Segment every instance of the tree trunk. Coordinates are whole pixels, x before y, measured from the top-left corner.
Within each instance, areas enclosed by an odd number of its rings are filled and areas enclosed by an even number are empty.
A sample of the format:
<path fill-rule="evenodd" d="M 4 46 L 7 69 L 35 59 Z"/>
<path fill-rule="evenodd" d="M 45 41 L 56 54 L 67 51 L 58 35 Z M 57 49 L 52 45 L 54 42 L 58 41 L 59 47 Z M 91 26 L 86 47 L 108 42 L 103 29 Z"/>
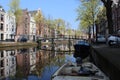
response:
<path fill-rule="evenodd" d="M 89 29 L 88 34 L 88 39 L 90 43 L 91 41 L 91 34 L 90 30 L 91 32 L 91 27 L 88 27 L 88 31 Z"/>
<path fill-rule="evenodd" d="M 98 24 L 94 24 L 96 25 L 96 43 L 98 40 L 97 41 L 98 32 Z"/>
<path fill-rule="evenodd" d="M 113 26 L 112 15 L 112 11 L 111 4 L 112 6 L 111 1 L 108 0 L 109 4 L 108 2 L 108 5 L 106 5 L 106 12 L 108 24 L 109 34 L 113 34 Z"/>
<path fill-rule="evenodd" d="M 107 33 L 112 34 L 113 34 L 113 27 L 112 14 L 112 6 L 111 8 L 112 4 L 112 1 L 110 0 L 105 1 L 107 0 L 101 0 L 104 4 L 104 5 L 106 8 L 106 13 L 108 24 L 108 28 L 109 32 Z"/>
<path fill-rule="evenodd" d="M 18 23 L 16 23 L 16 29 L 15 36 L 15 40 L 17 43 L 18 31 Z"/>
<path fill-rule="evenodd" d="M 94 26 L 94 22 L 92 28 L 93 26 L 93 40 L 95 37 Z"/>
<path fill-rule="evenodd" d="M 41 23 L 39 23 L 39 35 L 41 38 Z"/>

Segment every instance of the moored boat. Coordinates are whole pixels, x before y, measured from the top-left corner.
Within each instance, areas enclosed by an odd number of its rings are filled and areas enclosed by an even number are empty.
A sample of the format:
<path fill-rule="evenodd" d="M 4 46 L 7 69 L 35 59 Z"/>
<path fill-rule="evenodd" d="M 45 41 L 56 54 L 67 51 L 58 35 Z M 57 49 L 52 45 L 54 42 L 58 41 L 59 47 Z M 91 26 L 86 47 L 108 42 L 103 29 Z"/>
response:
<path fill-rule="evenodd" d="M 74 44 L 74 50 L 75 48 L 74 52 L 74 56 L 75 58 L 80 57 L 82 60 L 89 56 L 90 52 L 90 44 L 85 40 L 79 40 L 75 43 L 77 44 Z"/>
<path fill-rule="evenodd" d="M 62 66 L 53 74 L 51 79 L 54 80 L 110 80 L 101 70 L 92 63 L 90 62 L 85 62 L 78 66 L 76 63 L 68 62 L 70 63 L 66 63 Z"/>

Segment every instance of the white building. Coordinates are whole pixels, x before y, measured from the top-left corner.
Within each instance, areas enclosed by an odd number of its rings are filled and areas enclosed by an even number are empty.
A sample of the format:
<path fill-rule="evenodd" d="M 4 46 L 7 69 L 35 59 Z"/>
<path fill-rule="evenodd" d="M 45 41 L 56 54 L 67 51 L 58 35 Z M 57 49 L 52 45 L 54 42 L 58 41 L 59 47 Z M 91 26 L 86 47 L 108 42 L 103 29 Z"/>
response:
<path fill-rule="evenodd" d="M 29 35 L 29 40 L 32 41 L 36 41 L 36 23 L 34 19 L 34 15 L 31 13 L 29 13 L 30 18 L 30 22 Z"/>
<path fill-rule="evenodd" d="M 4 33 L 4 40 L 9 40 L 12 41 L 10 40 L 14 41 L 15 40 L 16 26 L 15 16 L 14 15 L 10 13 L 6 13 L 5 16 L 5 20 Z"/>
<path fill-rule="evenodd" d="M 1 5 L 0 8 L 0 40 L 1 42 L 4 38 L 4 37 L 3 34 L 4 36 L 4 32 L 5 20 L 5 12 L 3 8 L 2 7 Z"/>
<path fill-rule="evenodd" d="M 1 41 L 6 40 L 10 40 L 11 41 L 12 40 L 13 42 L 14 39 L 16 28 L 15 16 L 12 14 L 8 13 L 7 14 L 1 6 L 0 7 L 0 39 Z"/>

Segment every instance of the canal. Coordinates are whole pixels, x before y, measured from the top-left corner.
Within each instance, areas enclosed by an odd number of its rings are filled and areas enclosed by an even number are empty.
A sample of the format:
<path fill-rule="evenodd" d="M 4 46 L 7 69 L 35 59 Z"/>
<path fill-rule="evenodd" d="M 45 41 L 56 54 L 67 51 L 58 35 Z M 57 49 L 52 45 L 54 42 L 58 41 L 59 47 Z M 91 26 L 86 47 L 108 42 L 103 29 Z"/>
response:
<path fill-rule="evenodd" d="M 43 46 L 42 48 L 40 47 L 33 47 L 21 48 L 17 49 L 15 48 L 9 49 L 3 50 L 5 49 L 0 50 L 0 80 L 49 80 L 51 79 L 51 75 L 63 64 L 66 62 L 70 61 L 75 62 L 75 58 L 72 56 L 73 52 L 74 51 L 65 51 L 47 50 L 47 46 Z M 45 49 L 42 49 L 43 48 Z"/>

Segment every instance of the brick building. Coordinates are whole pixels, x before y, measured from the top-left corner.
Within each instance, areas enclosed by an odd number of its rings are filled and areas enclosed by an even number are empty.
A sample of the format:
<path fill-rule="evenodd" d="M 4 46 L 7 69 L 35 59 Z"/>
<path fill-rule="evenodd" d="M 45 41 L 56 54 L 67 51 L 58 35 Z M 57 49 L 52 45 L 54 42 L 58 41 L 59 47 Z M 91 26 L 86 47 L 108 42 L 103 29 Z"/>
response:
<path fill-rule="evenodd" d="M 29 33 L 30 28 L 29 30 L 30 26 L 30 18 L 29 13 L 27 9 L 23 9 L 25 10 L 22 10 L 22 13 L 21 20 L 18 26 L 17 27 L 17 35 L 16 33 L 17 37 L 17 40 L 22 39 L 20 38 L 24 38 L 23 37 L 28 39 L 29 37 L 28 38 L 30 31 Z"/>

